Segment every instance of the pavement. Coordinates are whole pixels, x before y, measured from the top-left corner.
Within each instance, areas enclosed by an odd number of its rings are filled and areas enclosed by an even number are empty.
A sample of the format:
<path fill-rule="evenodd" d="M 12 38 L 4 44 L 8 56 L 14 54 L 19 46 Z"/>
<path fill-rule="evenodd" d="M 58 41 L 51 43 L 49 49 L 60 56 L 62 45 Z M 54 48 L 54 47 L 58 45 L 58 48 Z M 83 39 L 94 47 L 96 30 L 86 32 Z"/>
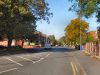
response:
<path fill-rule="evenodd" d="M 8 52 L 8 55 L 4 55 L 0 56 L 0 75 L 100 75 L 100 59 L 91 58 L 90 56 L 86 56 L 84 53 L 77 50 L 72 49 L 68 48 L 54 48 L 50 50 L 48 50 L 46 51 L 41 49 L 42 51 L 34 53 L 33 52 L 29 53 L 30 52 L 25 53 L 9 54 Z"/>

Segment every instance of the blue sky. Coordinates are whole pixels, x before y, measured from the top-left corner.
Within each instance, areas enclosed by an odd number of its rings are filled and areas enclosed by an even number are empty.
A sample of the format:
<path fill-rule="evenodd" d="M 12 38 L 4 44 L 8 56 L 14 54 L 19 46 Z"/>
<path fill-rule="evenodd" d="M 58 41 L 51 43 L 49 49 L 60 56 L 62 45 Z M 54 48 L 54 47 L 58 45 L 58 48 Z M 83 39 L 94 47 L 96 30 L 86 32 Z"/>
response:
<path fill-rule="evenodd" d="M 64 35 L 64 30 L 65 28 L 69 23 L 72 19 L 77 18 L 77 16 L 75 12 L 71 12 L 71 10 L 69 13 L 68 9 L 71 5 L 73 3 L 69 2 L 67 1 L 69 0 L 45 0 L 49 3 L 49 7 L 52 9 L 50 10 L 53 14 L 53 16 L 54 17 L 50 18 L 50 24 L 49 24 L 44 21 L 43 20 L 41 24 L 40 20 L 38 23 L 37 21 L 37 30 L 40 31 L 45 34 L 50 35 L 55 35 L 56 39 L 58 39 Z M 90 25 L 89 31 L 90 30 L 96 30 L 96 29 L 98 25 L 96 22 L 96 20 L 95 16 L 90 17 L 92 18 L 86 19 L 85 19 Z"/>

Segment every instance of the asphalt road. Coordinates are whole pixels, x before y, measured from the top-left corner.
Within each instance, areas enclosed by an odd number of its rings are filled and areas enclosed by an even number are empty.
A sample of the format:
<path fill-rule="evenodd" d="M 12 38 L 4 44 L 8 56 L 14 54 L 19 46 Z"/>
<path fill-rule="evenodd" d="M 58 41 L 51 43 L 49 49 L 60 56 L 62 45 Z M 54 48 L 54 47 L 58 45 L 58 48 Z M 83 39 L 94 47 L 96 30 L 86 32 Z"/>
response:
<path fill-rule="evenodd" d="M 82 53 L 82 52 L 66 48 L 53 48 L 53 49 L 45 51 L 45 50 L 35 53 L 29 53 L 13 54 L 14 55 L 10 54 L 2 56 L 0 56 L 0 75 L 100 75 L 100 59 L 89 58 L 91 57 L 89 56 L 87 56 Z"/>

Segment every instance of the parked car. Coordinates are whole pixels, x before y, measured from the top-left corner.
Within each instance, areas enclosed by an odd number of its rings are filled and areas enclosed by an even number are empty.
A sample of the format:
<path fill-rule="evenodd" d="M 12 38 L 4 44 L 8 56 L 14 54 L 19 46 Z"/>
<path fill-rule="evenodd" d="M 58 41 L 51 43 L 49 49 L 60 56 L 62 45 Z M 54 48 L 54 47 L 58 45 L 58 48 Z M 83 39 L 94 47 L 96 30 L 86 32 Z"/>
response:
<path fill-rule="evenodd" d="M 0 45 L 0 50 L 6 50 L 8 48 L 6 46 Z"/>
<path fill-rule="evenodd" d="M 16 49 L 23 48 L 19 45 L 15 46 L 11 46 L 10 48 L 15 48 Z"/>
<path fill-rule="evenodd" d="M 45 49 L 51 49 L 51 44 L 49 43 L 45 43 Z"/>
<path fill-rule="evenodd" d="M 34 48 L 41 48 L 41 45 L 35 45 Z"/>
<path fill-rule="evenodd" d="M 80 45 L 76 45 L 75 48 L 75 49 L 80 50 Z"/>

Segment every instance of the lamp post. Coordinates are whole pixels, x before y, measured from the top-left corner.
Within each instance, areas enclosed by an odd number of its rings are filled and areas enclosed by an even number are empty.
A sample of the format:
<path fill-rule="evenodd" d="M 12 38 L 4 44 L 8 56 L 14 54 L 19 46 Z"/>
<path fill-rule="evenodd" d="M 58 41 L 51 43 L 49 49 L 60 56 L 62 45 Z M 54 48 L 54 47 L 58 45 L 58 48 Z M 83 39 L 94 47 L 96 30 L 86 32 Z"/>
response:
<path fill-rule="evenodd" d="M 79 44 L 80 48 L 80 52 L 81 51 L 83 50 L 82 45 L 82 35 L 81 32 L 82 34 L 81 29 L 82 29 L 81 24 L 82 26 L 81 20 L 82 16 L 82 12 L 80 10 L 79 14 L 80 24 L 80 46 Z M 82 9 L 82 6 L 79 8 Z M 82 4 L 82 3 L 81 2 L 81 4 Z"/>
<path fill-rule="evenodd" d="M 82 26 L 81 28 L 82 23 L 81 22 L 81 17 L 80 20 L 80 46 L 79 44 L 80 48 L 80 52 L 81 51 L 83 50 L 82 43 L 82 36 L 81 32 Z"/>

